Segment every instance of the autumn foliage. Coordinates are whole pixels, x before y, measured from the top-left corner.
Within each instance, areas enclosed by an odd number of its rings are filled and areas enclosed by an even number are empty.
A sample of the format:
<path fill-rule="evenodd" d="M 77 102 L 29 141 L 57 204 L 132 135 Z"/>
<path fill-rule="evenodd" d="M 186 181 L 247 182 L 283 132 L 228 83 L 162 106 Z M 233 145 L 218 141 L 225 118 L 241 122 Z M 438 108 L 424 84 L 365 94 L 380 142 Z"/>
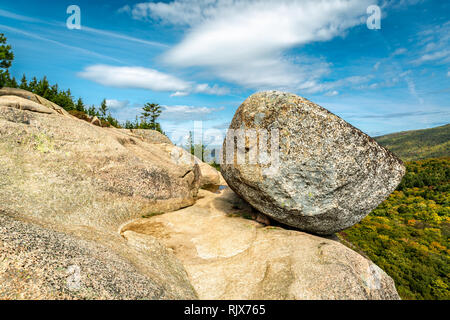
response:
<path fill-rule="evenodd" d="M 357 225 L 340 233 L 340 237 L 350 242 L 358 248 L 393 278 L 395 282 L 399 293 L 403 299 L 450 299 L 450 250 L 449 246 L 450 224 L 450 157 L 415 161 L 406 163 L 407 172 L 397 190 L 385 201 Z"/>

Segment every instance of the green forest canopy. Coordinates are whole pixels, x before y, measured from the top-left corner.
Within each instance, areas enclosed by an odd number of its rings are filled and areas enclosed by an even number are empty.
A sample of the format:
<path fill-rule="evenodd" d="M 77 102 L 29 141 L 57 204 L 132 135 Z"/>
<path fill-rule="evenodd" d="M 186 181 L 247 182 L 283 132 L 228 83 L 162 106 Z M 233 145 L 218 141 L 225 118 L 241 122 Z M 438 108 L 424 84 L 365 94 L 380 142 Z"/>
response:
<path fill-rule="evenodd" d="M 438 159 L 430 159 L 405 163 L 407 171 L 402 181 L 394 193 L 358 224 L 339 233 L 339 238 L 349 242 L 379 266 L 394 279 L 398 292 L 403 299 L 439 299 L 446 300 L 450 299 L 450 249 L 449 245 L 450 227 L 450 156 Z"/>

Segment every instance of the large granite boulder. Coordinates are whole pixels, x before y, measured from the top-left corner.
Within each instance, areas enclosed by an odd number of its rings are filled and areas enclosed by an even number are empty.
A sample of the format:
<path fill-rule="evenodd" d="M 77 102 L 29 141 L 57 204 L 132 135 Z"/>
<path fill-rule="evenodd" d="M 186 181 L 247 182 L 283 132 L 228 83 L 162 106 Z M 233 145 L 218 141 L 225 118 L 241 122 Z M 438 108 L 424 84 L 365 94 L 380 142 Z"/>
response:
<path fill-rule="evenodd" d="M 180 262 L 155 239 L 144 244 L 128 241 L 117 233 L 123 224 L 133 219 L 178 209 L 194 204 L 199 186 L 200 172 L 197 164 L 173 162 L 169 153 L 159 144 L 152 143 L 119 129 L 99 127 L 71 116 L 56 106 L 31 93 L 3 88 L 0 97 L 0 298 L 48 299 L 61 298 L 158 299 L 193 299 L 197 297 Z M 80 291 L 71 291 L 66 284 L 72 265 L 80 271 Z"/>
<path fill-rule="evenodd" d="M 203 190 L 199 191 L 200 198 L 195 205 L 178 211 L 143 219 L 139 219 L 123 227 L 121 231 L 122 235 L 129 240 L 145 242 L 155 237 L 171 249 L 183 264 L 200 299 L 335 299 L 339 300 L 356 299 L 399 299 L 393 280 L 382 270 L 371 261 L 337 241 L 294 230 L 288 230 L 278 227 L 267 227 L 255 221 L 242 218 L 249 216 L 248 207 L 231 189 L 225 189 L 218 194 Z"/>
<path fill-rule="evenodd" d="M 305 231 L 326 235 L 348 228 L 358 222 L 386 198 L 398 185 L 405 171 L 402 161 L 389 151 L 381 146 L 373 139 L 334 114 L 306 99 L 293 94 L 276 91 L 255 93 L 243 102 L 236 112 L 229 128 L 230 137 L 223 142 L 224 162 L 221 166 L 222 175 L 233 190 L 251 204 L 254 208 L 278 221 Z M 257 140 L 252 138 L 249 129 L 258 130 L 259 142 L 264 141 L 262 132 L 267 132 L 269 162 L 268 155 L 264 156 L 264 148 L 260 147 L 256 161 L 250 161 L 258 149 Z M 233 147 L 232 141 L 240 148 L 233 154 L 227 154 Z M 233 137 L 231 129 L 245 129 Z M 245 157 L 245 162 L 239 161 L 239 156 Z M 240 147 L 239 141 L 244 141 Z"/>

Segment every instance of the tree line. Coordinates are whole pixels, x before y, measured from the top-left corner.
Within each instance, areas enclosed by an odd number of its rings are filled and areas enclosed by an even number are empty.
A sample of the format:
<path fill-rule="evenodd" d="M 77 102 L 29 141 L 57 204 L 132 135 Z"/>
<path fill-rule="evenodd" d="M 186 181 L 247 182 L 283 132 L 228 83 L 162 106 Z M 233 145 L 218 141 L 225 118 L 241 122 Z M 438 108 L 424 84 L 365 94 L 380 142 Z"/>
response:
<path fill-rule="evenodd" d="M 160 123 L 157 121 L 162 112 L 161 105 L 154 103 L 147 103 L 143 106 L 140 117 L 136 116 L 135 121 L 127 121 L 121 123 L 111 115 L 106 99 L 103 99 L 98 108 L 94 105 L 86 106 L 81 97 L 75 100 L 71 93 L 70 89 L 64 90 L 60 89 L 58 84 L 51 85 L 46 76 L 39 80 L 34 76 L 29 82 L 25 73 L 19 83 L 14 76 L 10 75 L 9 70 L 14 59 L 14 54 L 10 45 L 7 44 L 7 40 L 4 34 L 0 33 L 0 88 L 5 87 L 18 88 L 32 92 L 60 106 L 73 115 L 82 120 L 90 121 L 96 116 L 100 121 L 102 126 L 106 127 L 111 126 L 119 128 L 134 129 L 147 129 L 156 130 L 163 133 Z"/>

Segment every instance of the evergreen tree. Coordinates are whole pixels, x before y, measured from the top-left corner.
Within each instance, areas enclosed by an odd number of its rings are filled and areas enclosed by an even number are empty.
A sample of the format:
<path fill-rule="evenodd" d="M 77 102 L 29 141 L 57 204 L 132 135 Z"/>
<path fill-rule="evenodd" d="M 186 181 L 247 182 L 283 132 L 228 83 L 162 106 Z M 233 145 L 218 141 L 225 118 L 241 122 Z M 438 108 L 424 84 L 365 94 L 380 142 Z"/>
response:
<path fill-rule="evenodd" d="M 38 83 L 34 91 L 34 93 L 39 95 L 47 99 L 51 100 L 54 97 L 51 97 L 50 86 L 46 76 L 44 76 Z"/>
<path fill-rule="evenodd" d="M 27 80 L 25 74 L 23 74 L 19 88 L 25 90 L 29 90 L 29 88 Z"/>
<path fill-rule="evenodd" d="M 75 110 L 82 112 L 86 112 L 84 104 L 81 97 L 77 100 L 77 102 L 75 108 Z"/>
<path fill-rule="evenodd" d="M 35 77 L 33 77 L 31 81 L 29 83 L 28 88 L 29 86 L 29 91 L 33 92 L 33 94 L 36 90 L 38 83 L 37 78 Z"/>
<path fill-rule="evenodd" d="M 112 117 L 111 113 L 108 113 L 108 115 L 106 119 L 109 124 L 114 127 L 119 128 L 121 127 L 118 122 L 114 117 Z"/>
<path fill-rule="evenodd" d="M 126 121 L 123 125 L 124 128 L 127 129 L 135 129 L 135 127 L 133 123 L 131 121 L 127 120 Z"/>
<path fill-rule="evenodd" d="M 57 84 L 53 85 L 52 85 L 50 89 L 51 94 L 53 98 L 54 99 L 57 95 L 58 97 L 59 91 L 59 89 Z"/>
<path fill-rule="evenodd" d="M 160 116 L 162 112 L 161 107 L 159 104 L 151 103 L 146 103 L 143 108 L 143 110 L 141 114 L 142 121 L 141 126 L 143 129 L 149 129 L 156 130 L 160 132 L 162 132 L 160 124 L 156 122 L 159 116 Z"/>
<path fill-rule="evenodd" d="M 102 99 L 104 100 L 102 101 L 99 109 L 100 117 L 102 120 L 106 120 L 107 116 L 108 108 L 106 103 L 106 99 Z"/>
<path fill-rule="evenodd" d="M 93 104 L 89 109 L 88 107 L 87 114 L 92 117 L 97 116 L 99 116 L 98 112 L 95 107 Z"/>
<path fill-rule="evenodd" d="M 6 40 L 7 40 L 3 33 L 0 33 L 0 87 L 1 87 L 5 86 L 7 82 L 11 81 L 10 76 L 8 70 L 11 67 L 14 56 L 13 52 L 11 50 L 11 46 L 6 44 Z"/>
<path fill-rule="evenodd" d="M 10 76 L 7 82 L 6 86 L 12 88 L 18 88 L 19 86 L 15 78 L 15 77 L 10 78 Z M 9 76 L 9 71 L 8 74 Z"/>

